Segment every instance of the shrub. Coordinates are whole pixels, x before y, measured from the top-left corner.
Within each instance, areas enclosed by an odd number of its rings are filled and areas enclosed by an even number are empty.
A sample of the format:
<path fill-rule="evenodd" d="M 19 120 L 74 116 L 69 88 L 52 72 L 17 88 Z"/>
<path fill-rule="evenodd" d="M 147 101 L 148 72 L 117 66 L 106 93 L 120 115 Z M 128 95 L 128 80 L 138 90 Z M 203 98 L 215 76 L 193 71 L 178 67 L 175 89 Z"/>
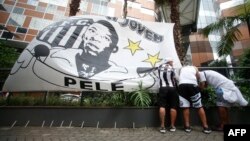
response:
<path fill-rule="evenodd" d="M 136 90 L 130 93 L 131 95 L 130 100 L 132 100 L 133 105 L 140 107 L 146 107 L 150 106 L 151 102 L 152 104 L 152 99 L 151 99 L 149 90 L 145 88 L 142 87 L 142 82 L 139 83 L 139 88 Z"/>
<path fill-rule="evenodd" d="M 205 107 L 211 107 L 216 106 L 216 96 L 214 88 L 213 88 L 210 86 L 209 86 L 203 90 L 201 94 L 202 98 L 202 102 Z"/>
<path fill-rule="evenodd" d="M 250 49 L 247 50 L 246 49 L 241 57 L 240 56 L 239 62 L 239 66 L 242 67 L 250 67 Z M 250 69 L 241 69 L 237 71 L 237 76 L 241 77 L 239 78 L 250 79 L 249 70 Z"/>

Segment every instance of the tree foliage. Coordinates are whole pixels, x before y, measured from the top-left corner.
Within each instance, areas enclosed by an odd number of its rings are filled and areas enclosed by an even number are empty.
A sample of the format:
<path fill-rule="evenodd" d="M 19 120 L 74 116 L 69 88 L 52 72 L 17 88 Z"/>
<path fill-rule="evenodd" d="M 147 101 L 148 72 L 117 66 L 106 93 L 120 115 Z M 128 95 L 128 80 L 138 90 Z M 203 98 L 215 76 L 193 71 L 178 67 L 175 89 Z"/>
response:
<path fill-rule="evenodd" d="M 5 41 L 0 41 L 0 68 L 11 68 L 13 66 L 19 55 L 19 54 L 16 49 L 11 47 L 8 45 L 7 45 Z"/>
<path fill-rule="evenodd" d="M 239 41 L 239 40 L 242 35 L 239 29 L 239 25 L 240 26 L 243 24 L 247 23 L 248 27 L 248 31 L 250 27 L 249 21 L 250 19 L 250 0 L 248 0 L 248 1 L 236 7 L 235 6 L 234 15 L 229 17 L 224 17 L 218 20 L 218 21 L 207 26 L 202 30 L 202 34 L 206 37 L 211 33 L 223 33 L 220 42 L 218 43 L 217 50 L 219 56 L 228 55 L 231 53 L 232 49 L 234 46 L 234 42 Z"/>
<path fill-rule="evenodd" d="M 174 34 L 175 46 L 177 53 L 179 58 L 182 63 L 184 62 L 185 52 L 183 47 L 182 46 L 182 41 L 181 30 L 180 17 L 179 4 L 184 0 L 155 0 L 156 5 L 159 7 L 165 5 L 165 4 L 170 7 L 171 11 L 170 16 L 171 22 L 175 23 L 173 34 Z"/>
<path fill-rule="evenodd" d="M 239 62 L 239 66 L 242 67 L 250 67 L 250 49 L 246 50 L 245 51 L 241 57 L 240 56 Z M 246 79 L 250 79 L 249 70 L 250 69 L 239 69 L 238 74 L 239 77 L 242 78 Z"/>
<path fill-rule="evenodd" d="M 80 9 L 79 8 L 81 0 L 71 0 L 70 7 L 70 11 L 69 16 L 75 16 L 77 12 L 79 12 Z"/>

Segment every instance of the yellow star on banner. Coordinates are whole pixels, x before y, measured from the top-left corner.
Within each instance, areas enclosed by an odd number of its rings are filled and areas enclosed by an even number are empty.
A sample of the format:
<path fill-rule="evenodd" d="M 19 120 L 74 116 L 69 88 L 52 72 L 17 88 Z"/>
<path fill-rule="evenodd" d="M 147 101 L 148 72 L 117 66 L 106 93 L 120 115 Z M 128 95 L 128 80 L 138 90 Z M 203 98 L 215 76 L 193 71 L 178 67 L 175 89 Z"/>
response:
<path fill-rule="evenodd" d="M 134 55 L 137 50 L 144 50 L 139 46 L 141 41 L 135 42 L 132 41 L 128 39 L 129 45 L 123 49 L 129 49 L 130 50 L 132 55 Z"/>
<path fill-rule="evenodd" d="M 160 62 L 162 59 L 159 59 L 159 55 L 160 53 L 159 51 L 156 55 L 152 55 L 148 54 L 148 59 L 147 59 L 142 62 L 149 62 L 153 68 L 154 66 L 155 68 L 156 63 Z"/>

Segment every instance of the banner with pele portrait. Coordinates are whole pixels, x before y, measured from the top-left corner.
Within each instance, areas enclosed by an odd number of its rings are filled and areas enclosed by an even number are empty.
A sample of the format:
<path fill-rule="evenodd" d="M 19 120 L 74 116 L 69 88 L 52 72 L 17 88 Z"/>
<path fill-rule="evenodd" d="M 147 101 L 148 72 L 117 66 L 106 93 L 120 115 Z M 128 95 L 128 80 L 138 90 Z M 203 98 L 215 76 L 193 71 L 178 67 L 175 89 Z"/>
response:
<path fill-rule="evenodd" d="M 169 57 L 173 58 L 175 67 L 180 68 L 181 65 L 175 49 L 173 35 L 173 28 L 174 24 L 170 23 L 163 23 L 139 21 L 128 19 L 120 19 L 112 17 L 92 16 L 75 16 L 55 23 L 44 28 L 33 40 L 22 53 L 14 65 L 3 87 L 3 92 L 54 91 L 132 91 L 137 89 L 139 85 L 154 91 L 158 89 L 158 73 L 155 68 L 162 65 L 164 58 Z"/>

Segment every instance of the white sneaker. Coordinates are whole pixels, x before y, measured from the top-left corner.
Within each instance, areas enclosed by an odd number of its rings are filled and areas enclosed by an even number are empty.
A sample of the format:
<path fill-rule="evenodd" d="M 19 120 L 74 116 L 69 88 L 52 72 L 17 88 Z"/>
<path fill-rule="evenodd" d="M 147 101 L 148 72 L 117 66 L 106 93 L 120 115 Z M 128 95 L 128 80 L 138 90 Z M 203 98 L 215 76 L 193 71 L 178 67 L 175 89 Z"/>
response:
<path fill-rule="evenodd" d="M 176 127 L 172 126 L 169 128 L 170 133 L 171 132 L 175 132 L 176 131 Z"/>
<path fill-rule="evenodd" d="M 166 133 L 166 131 L 165 127 L 161 127 L 159 131 L 162 133 Z"/>

